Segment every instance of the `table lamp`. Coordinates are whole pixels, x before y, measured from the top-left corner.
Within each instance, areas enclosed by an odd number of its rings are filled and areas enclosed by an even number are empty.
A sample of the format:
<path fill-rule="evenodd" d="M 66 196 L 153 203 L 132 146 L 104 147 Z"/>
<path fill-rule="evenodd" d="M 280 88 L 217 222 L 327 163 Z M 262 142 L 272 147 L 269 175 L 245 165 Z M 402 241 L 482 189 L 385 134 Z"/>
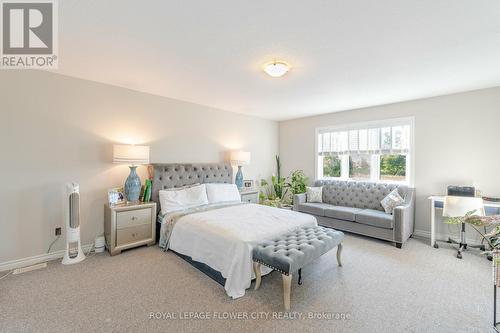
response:
<path fill-rule="evenodd" d="M 141 181 L 136 172 L 137 165 L 145 164 L 149 164 L 149 146 L 123 145 L 113 145 L 113 163 L 128 164 L 131 172 L 125 182 L 124 190 L 127 201 L 131 202 L 135 202 L 139 200 L 141 188 Z"/>
<path fill-rule="evenodd" d="M 250 152 L 240 151 L 233 151 L 230 155 L 230 160 L 232 164 L 238 166 L 238 170 L 235 179 L 235 183 L 239 190 L 240 192 L 243 188 L 243 181 L 242 166 L 244 165 L 248 165 L 250 162 L 251 154 Z"/>

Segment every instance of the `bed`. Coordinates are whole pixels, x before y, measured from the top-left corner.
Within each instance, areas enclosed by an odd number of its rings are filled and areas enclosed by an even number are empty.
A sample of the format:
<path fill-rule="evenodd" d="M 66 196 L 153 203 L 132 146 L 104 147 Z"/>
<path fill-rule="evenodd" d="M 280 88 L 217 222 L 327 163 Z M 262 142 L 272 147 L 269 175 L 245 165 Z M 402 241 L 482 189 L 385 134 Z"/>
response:
<path fill-rule="evenodd" d="M 317 222 L 313 216 L 292 211 L 259 205 L 237 202 L 213 203 L 168 214 L 160 214 L 159 191 L 199 183 L 203 184 L 214 183 L 232 183 L 232 167 L 228 164 L 153 164 L 152 200 L 157 202 L 158 214 L 157 232 L 160 247 L 174 252 L 225 287 L 227 294 L 233 298 L 243 297 L 253 278 L 252 249 L 256 243 L 308 226 L 316 226 Z M 263 269 L 262 274 L 270 273 L 270 269 Z"/>

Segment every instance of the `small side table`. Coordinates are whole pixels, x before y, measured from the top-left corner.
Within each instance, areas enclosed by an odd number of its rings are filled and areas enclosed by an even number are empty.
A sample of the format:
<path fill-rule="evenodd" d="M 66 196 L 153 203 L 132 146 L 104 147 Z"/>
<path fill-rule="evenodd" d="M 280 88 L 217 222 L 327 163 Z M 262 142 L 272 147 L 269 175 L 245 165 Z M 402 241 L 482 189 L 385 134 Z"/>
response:
<path fill-rule="evenodd" d="M 155 226 L 156 214 L 156 202 L 145 203 L 129 204 L 114 206 L 110 206 L 106 203 L 104 208 L 105 212 L 105 221 L 104 230 L 106 242 L 106 246 L 111 255 L 120 254 L 122 250 L 144 245 L 151 245 L 155 244 L 156 238 L 156 230 Z"/>
<path fill-rule="evenodd" d="M 258 204 L 259 202 L 259 191 L 255 190 L 245 190 L 240 192 L 241 200 L 242 202 Z"/>

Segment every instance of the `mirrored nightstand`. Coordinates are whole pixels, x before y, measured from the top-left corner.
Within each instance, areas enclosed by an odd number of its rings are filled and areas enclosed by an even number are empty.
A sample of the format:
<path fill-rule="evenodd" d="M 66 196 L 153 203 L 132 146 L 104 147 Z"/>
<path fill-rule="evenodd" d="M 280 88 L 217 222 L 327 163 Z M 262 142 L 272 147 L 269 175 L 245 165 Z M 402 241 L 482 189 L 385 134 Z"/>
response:
<path fill-rule="evenodd" d="M 111 255 L 119 254 L 123 250 L 143 245 L 151 245 L 155 244 L 155 237 L 156 231 L 155 227 L 156 213 L 156 203 L 145 203 L 129 204 L 110 207 L 108 204 L 105 204 L 105 224 L 104 228 L 106 241 L 106 246 Z"/>
<path fill-rule="evenodd" d="M 257 190 L 244 190 L 240 192 L 241 200 L 243 202 L 249 203 L 253 203 L 258 204 L 259 202 L 259 191 Z"/>

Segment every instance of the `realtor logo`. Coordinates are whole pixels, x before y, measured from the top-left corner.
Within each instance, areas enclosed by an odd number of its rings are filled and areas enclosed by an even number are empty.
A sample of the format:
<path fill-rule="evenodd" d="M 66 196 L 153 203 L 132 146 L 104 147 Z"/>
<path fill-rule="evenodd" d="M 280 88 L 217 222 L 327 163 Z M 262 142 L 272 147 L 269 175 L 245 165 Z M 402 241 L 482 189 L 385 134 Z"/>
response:
<path fill-rule="evenodd" d="M 26 69 L 30 68 L 47 69 L 53 69 L 57 68 L 57 8 L 55 0 L 36 0 L 28 2 L 3 0 L 1 4 L 2 30 L 2 43 L 1 65 L 2 69 Z"/>

